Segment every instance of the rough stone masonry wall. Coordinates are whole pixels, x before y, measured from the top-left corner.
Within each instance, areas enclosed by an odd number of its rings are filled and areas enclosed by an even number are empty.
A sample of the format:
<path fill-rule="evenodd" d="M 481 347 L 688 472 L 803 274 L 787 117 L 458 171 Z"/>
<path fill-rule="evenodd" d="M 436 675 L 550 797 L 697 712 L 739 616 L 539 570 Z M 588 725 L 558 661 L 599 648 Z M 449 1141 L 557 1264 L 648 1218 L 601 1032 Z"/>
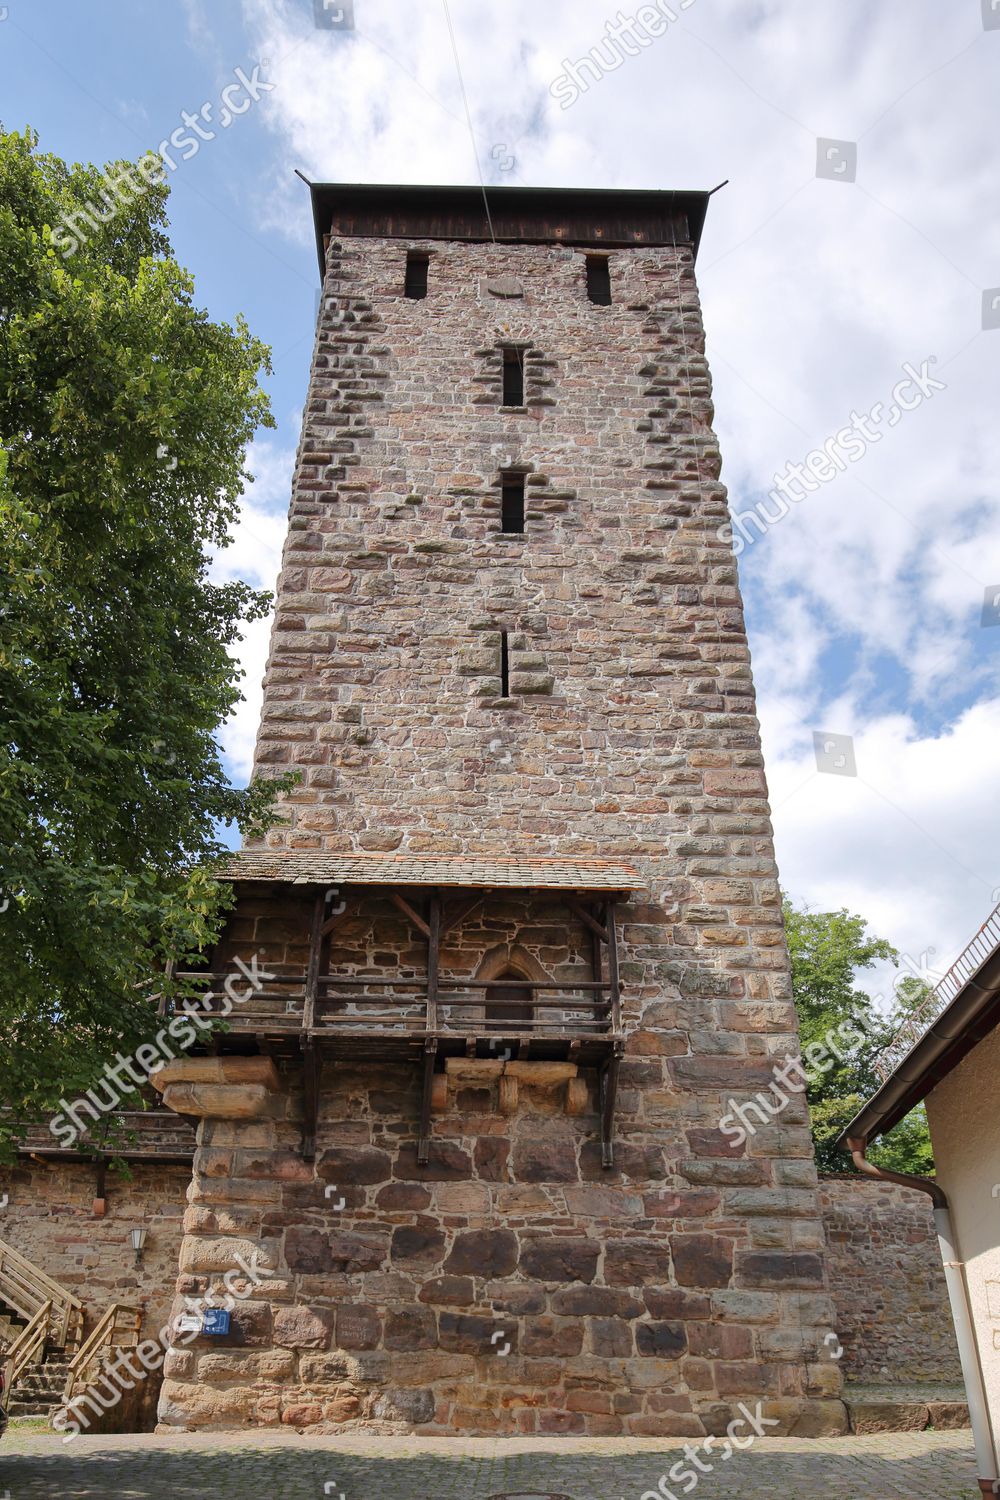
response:
<path fill-rule="evenodd" d="M 143 1314 L 142 1337 L 155 1337 L 169 1316 L 174 1297 L 186 1193 L 191 1171 L 183 1166 L 135 1163 L 128 1181 L 109 1169 L 106 1180 L 106 1213 L 101 1218 L 94 1215 L 95 1178 L 92 1164 L 21 1160 L 3 1173 L 3 1187 L 10 1200 L 0 1215 L 0 1237 L 81 1300 L 85 1332 L 89 1332 L 112 1301 L 139 1308 Z M 146 1227 L 147 1237 L 140 1265 L 136 1266 L 129 1233 L 133 1227 Z"/>
<path fill-rule="evenodd" d="M 488 1089 L 460 1086 L 435 1122 L 430 1164 L 416 1164 L 419 1070 L 407 1065 L 328 1066 L 324 1071 L 323 1118 L 315 1166 L 300 1159 L 296 1069 L 288 1070 L 272 1118 L 248 1123 L 204 1121 L 186 1221 L 178 1291 L 195 1297 L 219 1286 L 223 1273 L 257 1256 L 262 1278 L 235 1307 L 228 1339 L 203 1339 L 168 1358 L 159 1411 L 165 1427 L 290 1426 L 325 1429 L 374 1423 L 423 1433 L 528 1432 L 696 1436 L 725 1429 L 738 1400 L 759 1401 L 782 1430 L 807 1434 L 841 1430 L 840 1403 L 821 1399 L 839 1388 L 836 1366 L 801 1354 L 814 1348 L 814 1326 L 829 1316 L 819 1270 L 820 1225 L 805 1226 L 799 1201 L 805 1187 L 765 1188 L 770 1164 L 749 1154 L 726 1164 L 743 1188 L 720 1184 L 706 1129 L 669 1127 L 677 1106 L 668 1090 L 643 1088 L 663 1038 L 650 1031 L 637 1033 L 636 1057 L 628 1064 L 615 1171 L 602 1170 L 593 1112 L 569 1119 L 552 1090 L 524 1087 L 517 1117 L 502 1118 Z M 797 1182 L 812 1185 L 812 1162 L 798 1158 Z"/>
<path fill-rule="evenodd" d="M 820 1202 L 826 1230 L 828 1275 L 836 1307 L 836 1329 L 844 1350 L 842 1368 L 846 1379 L 884 1384 L 961 1381 L 961 1372 L 930 1202 L 925 1194 L 903 1187 L 846 1177 L 821 1179 Z"/>
<path fill-rule="evenodd" d="M 354 1419 L 389 1381 L 425 1394 L 398 1419 L 419 1427 L 461 1422 L 472 1429 L 534 1420 L 595 1430 L 702 1431 L 724 1405 L 760 1395 L 786 1400 L 785 1425 L 837 1423 L 837 1369 L 821 1357 L 831 1318 L 809 1137 L 801 1109 L 791 1108 L 736 1152 L 719 1133 L 720 1116 L 770 1082 L 773 1063 L 798 1049 L 749 663 L 734 558 L 716 533 L 726 514 L 690 247 L 613 251 L 611 308 L 587 301 L 582 252 L 569 246 L 430 243 L 430 291 L 425 302 L 403 298 L 404 242 L 347 239 L 331 244 L 265 689 L 257 767 L 303 772 L 271 847 L 624 856 L 646 885 L 623 913 L 624 1013 L 629 1034 L 620 1097 L 619 1176 L 591 1172 L 595 1118 L 534 1120 L 529 1107 L 504 1125 L 514 1144 L 499 1162 L 496 1118 L 460 1109 L 437 1123 L 430 1167 L 413 1167 L 416 1118 L 412 1092 L 373 1072 L 326 1069 L 321 1124 L 325 1149 L 372 1151 L 339 1218 L 293 1155 L 297 1132 L 289 1124 L 205 1125 L 181 1265 L 197 1279 L 225 1240 L 264 1235 L 274 1257 L 275 1289 L 254 1300 L 254 1357 L 184 1355 L 166 1421 Z M 479 1347 L 485 1319 L 510 1318 L 510 1298 L 522 1298 L 523 1336 L 539 1365 L 514 1366 Z M 500 468 L 527 472 L 527 534 L 499 534 Z M 526 407 L 500 410 L 500 343 L 525 348 Z M 491 1236 L 482 1276 L 461 1270 L 466 1233 Z M 430 1237 L 414 1272 L 401 1263 L 396 1230 Z M 426 1288 L 455 1275 L 469 1302 L 433 1302 Z M 512 697 L 499 699 L 499 643 L 509 631 Z M 371 949 L 372 971 L 393 975 L 393 949 L 412 933 Z M 378 1321 L 363 1369 L 349 1366 L 362 1323 Z M 499 274 L 516 278 L 525 295 L 498 299 L 487 286 Z M 531 1133 L 561 1149 L 532 1158 Z M 566 1260 L 534 1245 L 567 1240 Z"/>
<path fill-rule="evenodd" d="M 21 1159 L 3 1173 L 3 1189 L 9 1199 L 0 1216 L 0 1237 L 78 1298 L 83 1308 L 85 1337 L 113 1302 L 136 1308 L 141 1314 L 140 1338 L 155 1340 L 168 1319 L 174 1302 L 186 1191 L 190 1181 L 189 1167 L 145 1162 L 132 1164 L 130 1180 L 109 1169 L 105 1183 L 106 1213 L 94 1216 L 95 1177 L 93 1165 L 84 1161 L 66 1162 Z M 161 1375 L 154 1372 L 102 1417 L 90 1412 L 90 1431 L 148 1430 L 154 1426 Z M 141 1262 L 137 1267 L 129 1233 L 136 1226 L 148 1230 Z"/>

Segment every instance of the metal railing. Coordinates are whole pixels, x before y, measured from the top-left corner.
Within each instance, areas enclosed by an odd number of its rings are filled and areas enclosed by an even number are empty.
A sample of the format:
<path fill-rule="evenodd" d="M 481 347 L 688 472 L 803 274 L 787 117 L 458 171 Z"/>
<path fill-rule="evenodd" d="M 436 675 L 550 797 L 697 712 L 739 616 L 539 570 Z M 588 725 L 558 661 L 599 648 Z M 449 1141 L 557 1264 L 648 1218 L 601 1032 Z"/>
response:
<path fill-rule="evenodd" d="M 875 1071 L 883 1082 L 887 1079 L 910 1050 L 922 1037 L 937 1018 L 958 995 L 970 979 L 1000 948 L 1000 905 L 999 903 L 950 968 L 899 1030 L 874 1063 Z"/>

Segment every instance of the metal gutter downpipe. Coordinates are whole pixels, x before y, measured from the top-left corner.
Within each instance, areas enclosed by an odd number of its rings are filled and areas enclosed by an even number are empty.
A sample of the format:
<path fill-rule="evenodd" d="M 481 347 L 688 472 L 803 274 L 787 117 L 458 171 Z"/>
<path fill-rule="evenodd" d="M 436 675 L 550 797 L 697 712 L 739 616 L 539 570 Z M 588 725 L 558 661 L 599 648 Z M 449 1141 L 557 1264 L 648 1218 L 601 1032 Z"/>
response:
<path fill-rule="evenodd" d="M 930 1179 L 880 1169 L 866 1159 L 867 1137 L 848 1137 L 848 1144 L 854 1164 L 860 1173 L 871 1178 L 895 1183 L 927 1193 L 932 1198 L 934 1218 L 959 1353 L 976 1454 L 979 1487 L 984 1496 L 1000 1493 L 996 1455 L 964 1276 L 964 1265 L 957 1258 L 955 1242 L 947 1196 L 937 1183 Z"/>

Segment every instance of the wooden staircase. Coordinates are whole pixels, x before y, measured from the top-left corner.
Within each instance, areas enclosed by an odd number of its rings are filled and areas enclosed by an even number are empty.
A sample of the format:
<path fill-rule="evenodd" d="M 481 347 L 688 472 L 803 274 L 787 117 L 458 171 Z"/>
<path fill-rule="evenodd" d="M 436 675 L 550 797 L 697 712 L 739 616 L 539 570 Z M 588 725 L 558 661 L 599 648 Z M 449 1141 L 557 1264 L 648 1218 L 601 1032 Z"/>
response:
<path fill-rule="evenodd" d="M 117 1350 L 138 1346 L 142 1315 L 137 1308 L 115 1302 L 108 1307 L 75 1356 L 65 1367 L 65 1379 L 61 1391 L 63 1399 L 67 1404 L 87 1388 L 88 1384 L 100 1378 L 106 1362 L 115 1358 Z"/>
<path fill-rule="evenodd" d="M 0 1341 L 4 1346 L 2 1353 L 5 1398 L 9 1416 L 43 1414 L 55 1409 L 61 1402 L 63 1390 L 70 1372 L 70 1362 L 80 1346 L 83 1324 L 81 1301 L 8 1244 L 0 1240 Z"/>
<path fill-rule="evenodd" d="M 47 1356 L 42 1360 L 23 1366 L 17 1376 L 15 1384 L 7 1400 L 7 1413 L 10 1418 L 30 1416 L 51 1416 L 63 1403 L 65 1386 L 70 1370 L 69 1361 L 51 1356 Z"/>

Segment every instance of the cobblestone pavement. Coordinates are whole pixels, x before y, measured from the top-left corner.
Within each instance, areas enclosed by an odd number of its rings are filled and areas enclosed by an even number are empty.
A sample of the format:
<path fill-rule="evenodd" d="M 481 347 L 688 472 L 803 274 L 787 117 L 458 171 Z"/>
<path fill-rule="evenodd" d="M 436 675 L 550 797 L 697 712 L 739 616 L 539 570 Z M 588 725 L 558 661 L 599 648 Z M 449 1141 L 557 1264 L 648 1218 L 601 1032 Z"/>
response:
<path fill-rule="evenodd" d="M 289 1434 L 217 1434 L 78 1438 L 68 1444 L 49 1433 L 11 1431 L 0 1445 L 0 1486 L 15 1500 L 231 1500 L 421 1500 L 482 1500 L 501 1492 L 566 1495 L 573 1500 L 640 1500 L 681 1456 L 683 1446 L 650 1439 L 415 1439 L 366 1434 L 313 1438 Z M 978 1500 L 970 1433 L 964 1430 L 818 1440 L 766 1439 L 699 1480 L 695 1500 L 914 1500 Z"/>

